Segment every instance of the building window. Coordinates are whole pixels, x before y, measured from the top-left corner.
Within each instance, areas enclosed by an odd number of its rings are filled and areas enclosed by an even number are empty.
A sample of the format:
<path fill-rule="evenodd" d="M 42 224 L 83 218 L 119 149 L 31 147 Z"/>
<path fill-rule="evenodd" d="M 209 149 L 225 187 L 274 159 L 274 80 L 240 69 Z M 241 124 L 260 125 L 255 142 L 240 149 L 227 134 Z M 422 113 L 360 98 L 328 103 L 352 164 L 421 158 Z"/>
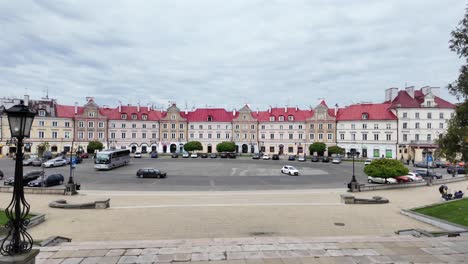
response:
<path fill-rule="evenodd" d="M 439 112 L 439 117 L 440 119 L 444 119 L 444 114 L 442 111 L 440 114 Z"/>
<path fill-rule="evenodd" d="M 121 133 L 121 138 L 124 139 L 126 138 L 126 133 L 124 132 Z"/>
<path fill-rule="evenodd" d="M 194 129 L 194 125 L 190 125 L 190 129 L 194 130 L 192 129 Z"/>
<path fill-rule="evenodd" d="M 243 115 L 243 120 L 246 120 L 247 118 L 247 116 L 245 115 Z"/>
<path fill-rule="evenodd" d="M 273 153 L 274 153 L 275 149 L 275 147 L 274 146 L 270 146 L 270 152 Z"/>
<path fill-rule="evenodd" d="M 125 114 L 121 114 L 121 119 L 125 119 L 123 120 L 127 119 L 127 115 Z"/>
<path fill-rule="evenodd" d="M 110 138 L 113 139 L 115 139 L 116 135 L 116 133 L 115 132 L 111 132 L 110 134 Z"/>
<path fill-rule="evenodd" d="M 431 141 L 431 134 L 427 134 L 427 141 Z"/>
<path fill-rule="evenodd" d="M 147 127 L 147 125 L 146 124 L 142 124 L 142 128 L 146 129 Z"/>
<path fill-rule="evenodd" d="M 99 132 L 98 134 L 98 138 L 101 139 L 105 138 L 104 137 L 104 133 L 103 132 Z"/>
<path fill-rule="evenodd" d="M 303 129 L 303 126 L 302 125 L 298 125 L 298 129 Z"/>
<path fill-rule="evenodd" d="M 216 136 L 217 139 L 221 139 L 221 133 L 217 133 Z"/>
<path fill-rule="evenodd" d="M 369 114 L 367 113 L 362 113 L 362 118 L 363 120 L 367 120 L 369 118 Z"/>
<path fill-rule="evenodd" d="M 58 132 L 54 131 L 52 133 L 52 138 L 54 139 L 58 138 Z"/>
<path fill-rule="evenodd" d="M 38 115 L 44 117 L 42 116 L 46 116 L 46 111 L 44 110 L 39 110 L 38 113 Z"/>
<path fill-rule="evenodd" d="M 314 124 L 310 124 L 310 129 L 314 130 L 312 129 L 314 129 Z"/>
<path fill-rule="evenodd" d="M 191 140 L 192 139 L 194 138 L 194 134 L 192 132 L 190 135 Z"/>
<path fill-rule="evenodd" d="M 70 132 L 66 131 L 65 133 L 64 131 L 64 136 L 66 139 L 70 139 L 71 137 L 71 136 Z"/>
<path fill-rule="evenodd" d="M 444 123 L 439 123 L 439 128 L 442 129 L 444 128 Z"/>
<path fill-rule="evenodd" d="M 180 125 L 179 123 L 179 128 L 182 129 L 184 129 L 184 124 L 182 122 Z"/>
<path fill-rule="evenodd" d="M 321 140 L 323 140 L 323 134 L 321 133 L 318 134 L 318 139 Z"/>
<path fill-rule="evenodd" d="M 379 134 L 374 134 L 374 140 L 377 141 L 379 140 Z"/>
<path fill-rule="evenodd" d="M 136 138 L 136 133 L 134 131 L 131 135 L 132 138 Z"/>
<path fill-rule="evenodd" d="M 240 134 L 238 133 L 236 133 L 236 139 L 239 139 L 240 138 Z"/>
<path fill-rule="evenodd" d="M 329 140 L 333 140 L 333 134 L 329 133 L 327 135 L 327 139 Z"/>
<path fill-rule="evenodd" d="M 251 139 L 254 140 L 255 140 L 255 134 L 251 134 Z"/>
<path fill-rule="evenodd" d="M 403 129 L 407 129 L 408 127 L 408 123 L 404 122 L 403 125 Z"/>
<path fill-rule="evenodd" d="M 163 133 L 163 138 L 166 139 L 168 138 L 168 134 L 167 133 Z"/>
<path fill-rule="evenodd" d="M 88 122 L 88 128 L 94 128 L 94 122 Z"/>
<path fill-rule="evenodd" d="M 142 116 L 142 120 L 147 120 L 147 115 L 145 114 L 143 115 Z"/>
<path fill-rule="evenodd" d="M 171 124 L 171 128 L 174 129 L 176 129 L 176 124 L 172 123 L 174 124 Z"/>
<path fill-rule="evenodd" d="M 391 124 L 386 124 L 386 129 L 391 129 Z"/>
<path fill-rule="evenodd" d="M 175 120 L 176 119 L 176 115 L 172 114 L 174 115 L 171 115 L 171 120 Z"/>
<path fill-rule="evenodd" d="M 355 124 L 351 124 L 351 129 L 355 130 L 353 129 L 355 129 Z"/>
<path fill-rule="evenodd" d="M 145 139 L 146 139 L 146 133 L 144 131 L 142 134 L 142 138 Z"/>
<path fill-rule="evenodd" d="M 229 139 L 230 138 L 230 134 L 228 133 L 226 133 L 226 139 Z"/>
<path fill-rule="evenodd" d="M 283 134 L 281 132 L 280 137 L 281 141 L 283 138 Z"/>
<path fill-rule="evenodd" d="M 201 133 L 199 133 L 199 138 L 202 139 L 203 138 L 203 134 Z"/>
<path fill-rule="evenodd" d="M 379 128 L 378 124 L 374 124 L 374 129 L 379 129 Z"/>
<path fill-rule="evenodd" d="M 84 132 L 79 132 L 78 134 L 78 138 L 81 139 L 85 138 L 84 137 Z"/>
<path fill-rule="evenodd" d="M 236 126 L 235 126 L 236 131 L 237 130 L 241 127 L 237 124 Z"/>
<path fill-rule="evenodd" d="M 152 137 L 154 140 L 157 136 L 157 134 L 156 133 L 152 133 Z"/>
<path fill-rule="evenodd" d="M 403 114 L 403 118 L 407 118 L 407 112 L 404 112 Z"/>
<path fill-rule="evenodd" d="M 367 134 L 362 134 L 362 140 L 365 141 L 367 140 Z"/>
<path fill-rule="evenodd" d="M 247 139 L 247 134 L 245 132 L 244 136 L 244 139 Z"/>
<path fill-rule="evenodd" d="M 427 119 L 432 119 L 432 113 L 428 112 L 427 115 Z"/>
<path fill-rule="evenodd" d="M 269 121 L 275 121 L 275 117 L 274 116 L 270 116 L 269 119 Z"/>
<path fill-rule="evenodd" d="M 212 134 L 210 133 L 208 133 L 208 139 L 211 139 L 212 138 Z"/>
<path fill-rule="evenodd" d="M 353 133 L 351 134 L 351 138 L 353 141 L 356 140 L 356 135 L 357 134 Z"/>
<path fill-rule="evenodd" d="M 156 124 L 152 124 L 152 128 L 155 129 L 156 128 Z"/>
<path fill-rule="evenodd" d="M 279 117 L 279 121 L 284 121 L 284 116 L 280 115 Z"/>
<path fill-rule="evenodd" d="M 104 123 L 103 122 L 99 122 L 98 125 L 99 128 L 104 128 Z"/>
<path fill-rule="evenodd" d="M 121 128 L 126 128 L 126 124 L 124 123 L 122 123 L 121 126 Z"/>
<path fill-rule="evenodd" d="M 211 130 L 212 128 L 212 126 L 210 125 L 208 125 L 208 130 Z"/>
<path fill-rule="evenodd" d="M 333 129 L 333 124 L 328 124 L 327 127 L 328 131 L 329 130 Z"/>
<path fill-rule="evenodd" d="M 290 115 L 289 117 L 288 115 L 288 121 L 294 121 L 294 116 Z"/>
<path fill-rule="evenodd" d="M 95 115 L 95 113 L 93 112 L 88 112 L 88 117 L 94 117 Z"/>
<path fill-rule="evenodd" d="M 166 129 L 167 129 L 167 124 L 163 124 L 163 128 Z"/>
<path fill-rule="evenodd" d="M 52 124 L 53 127 L 57 127 L 58 126 L 58 122 L 57 121 L 53 121 Z"/>
<path fill-rule="evenodd" d="M 272 139 L 274 139 L 274 134 L 270 134 L 270 139 L 274 140 Z"/>
<path fill-rule="evenodd" d="M 406 142 L 408 141 L 408 135 L 407 134 L 403 134 L 403 141 Z"/>
<path fill-rule="evenodd" d="M 391 134 L 386 134 L 386 139 L 387 141 L 391 141 Z"/>
<path fill-rule="evenodd" d="M 427 128 L 429 129 L 433 128 L 432 127 L 431 123 L 427 123 Z"/>
<path fill-rule="evenodd" d="M 415 134 L 415 140 L 418 141 L 419 141 L 419 134 Z"/>
<path fill-rule="evenodd" d="M 299 139 L 303 139 L 303 134 L 301 133 L 299 134 L 298 135 Z"/>
<path fill-rule="evenodd" d="M 39 121 L 39 126 L 45 126 L 45 122 L 43 121 Z"/>
<path fill-rule="evenodd" d="M 323 130 L 323 124 L 319 124 L 318 128 L 319 130 Z"/>
<path fill-rule="evenodd" d="M 138 127 L 137 126 L 136 124 L 132 124 L 132 128 L 134 129 Z"/>
<path fill-rule="evenodd" d="M 251 130 L 253 130 L 255 129 L 255 125 L 251 125 L 250 129 L 251 127 Z"/>
<path fill-rule="evenodd" d="M 374 149 L 373 152 L 373 157 L 376 158 L 380 157 L 380 150 L 378 149 Z"/>
<path fill-rule="evenodd" d="M 88 139 L 93 139 L 94 137 L 94 133 L 92 132 L 88 132 Z"/>
<path fill-rule="evenodd" d="M 340 140 L 344 140 L 345 139 L 345 135 L 346 134 L 342 133 L 340 135 Z"/>
<path fill-rule="evenodd" d="M 289 130 L 293 130 L 293 125 L 289 125 Z"/>
<path fill-rule="evenodd" d="M 137 115 L 136 114 L 132 114 L 131 116 L 133 120 L 136 120 L 137 119 Z"/>
<path fill-rule="evenodd" d="M 418 119 L 420 118 L 420 115 L 418 111 L 416 114 L 415 112 L 415 118 Z"/>
<path fill-rule="evenodd" d="M 367 124 L 362 124 L 362 129 L 367 129 Z"/>
<path fill-rule="evenodd" d="M 83 121 L 79 121 L 78 123 L 78 127 L 83 128 L 84 126 L 84 122 Z"/>
<path fill-rule="evenodd" d="M 289 139 L 292 140 L 293 138 L 293 134 L 290 133 L 289 135 Z"/>
<path fill-rule="evenodd" d="M 415 123 L 415 127 L 416 129 L 420 128 L 420 123 L 418 122 Z"/>
<path fill-rule="evenodd" d="M 64 125 L 66 127 L 70 127 L 70 122 L 65 122 Z"/>
<path fill-rule="evenodd" d="M 115 128 L 116 127 L 115 123 L 111 123 L 111 128 Z"/>
<path fill-rule="evenodd" d="M 176 134 L 175 133 L 171 133 L 171 139 L 176 139 Z"/>
<path fill-rule="evenodd" d="M 179 139 L 184 139 L 184 134 L 182 133 L 179 134 Z"/>

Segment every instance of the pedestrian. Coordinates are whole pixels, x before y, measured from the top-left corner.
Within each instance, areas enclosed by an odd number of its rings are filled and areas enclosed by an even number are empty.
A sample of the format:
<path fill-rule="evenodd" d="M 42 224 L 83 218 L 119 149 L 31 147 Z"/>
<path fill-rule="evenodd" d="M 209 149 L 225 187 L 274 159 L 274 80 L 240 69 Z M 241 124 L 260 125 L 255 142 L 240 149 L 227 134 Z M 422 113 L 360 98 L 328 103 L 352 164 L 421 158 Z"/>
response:
<path fill-rule="evenodd" d="M 414 159 L 412 159 L 412 164 L 414 167 Z"/>

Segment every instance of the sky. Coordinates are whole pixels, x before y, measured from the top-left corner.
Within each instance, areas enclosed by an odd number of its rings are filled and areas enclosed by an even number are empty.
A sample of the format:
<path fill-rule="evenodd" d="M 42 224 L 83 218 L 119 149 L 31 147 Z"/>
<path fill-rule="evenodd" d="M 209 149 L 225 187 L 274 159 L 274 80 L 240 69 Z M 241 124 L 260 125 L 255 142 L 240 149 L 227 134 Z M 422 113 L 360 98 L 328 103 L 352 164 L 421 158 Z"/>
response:
<path fill-rule="evenodd" d="M 118 0 L 31 1 L 15 0 L 0 0 L 0 97 L 21 97 L 27 93 L 35 100 L 47 95 L 62 104 L 86 104 L 85 97 L 93 97 L 99 105 L 137 104 L 167 107 L 169 101 L 175 101 L 180 108 L 207 107 L 239 108 L 246 103 L 261 110 L 270 107 L 298 106 L 304 108 L 316 106 L 320 98 L 324 98 L 329 106 L 366 102 L 383 102 L 386 88 L 412 86 L 419 88 L 426 85 L 440 87 L 441 97 L 456 103 L 445 87 L 456 79 L 462 61 L 447 47 L 451 32 L 463 17 L 467 2 L 460 0 L 354 0 L 251 0 L 247 1 L 189 0 L 122 1 Z"/>

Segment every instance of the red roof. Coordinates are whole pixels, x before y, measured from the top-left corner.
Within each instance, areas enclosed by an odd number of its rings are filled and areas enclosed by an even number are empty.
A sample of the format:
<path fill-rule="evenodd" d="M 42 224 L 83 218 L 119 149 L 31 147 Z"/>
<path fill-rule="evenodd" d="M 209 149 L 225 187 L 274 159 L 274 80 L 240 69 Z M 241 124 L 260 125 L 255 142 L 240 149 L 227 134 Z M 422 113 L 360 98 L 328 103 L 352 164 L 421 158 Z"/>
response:
<path fill-rule="evenodd" d="M 226 111 L 225 109 L 219 108 L 200 108 L 188 113 L 186 117 L 189 122 L 208 122 L 208 118 L 209 116 L 213 117 L 211 122 L 231 122 L 234 117 L 231 112 Z"/>
<path fill-rule="evenodd" d="M 137 106 L 122 106 L 122 110 L 120 113 L 118 107 L 114 108 L 99 108 L 99 113 L 105 116 L 111 120 L 121 120 L 121 114 L 123 113 L 127 114 L 127 120 L 131 120 L 131 114 L 137 114 L 137 120 L 142 120 L 142 115 L 145 114 L 147 115 L 147 120 L 151 121 L 155 121 L 161 119 L 161 111 L 157 110 L 151 110 L 151 108 L 149 112 L 147 107 L 140 106 L 140 112 L 138 112 Z M 57 117 L 67 118 L 71 118 L 75 117 L 75 106 L 60 105 L 56 105 L 56 112 Z M 78 106 L 76 115 L 81 115 L 84 111 L 84 107 Z"/>
<path fill-rule="evenodd" d="M 414 98 L 411 97 L 406 91 L 407 90 L 401 90 L 392 102 L 392 107 L 415 108 L 421 108 L 421 104 L 425 103 L 424 102 L 424 95 L 422 91 L 420 90 L 415 90 L 414 93 Z M 455 105 L 436 96 L 434 96 L 434 100 L 437 105 L 433 107 L 442 108 L 455 108 Z"/>
<path fill-rule="evenodd" d="M 322 105 L 328 108 L 327 104 L 326 104 L 325 100 L 321 100 L 320 105 Z"/>
<path fill-rule="evenodd" d="M 275 122 L 279 121 L 279 116 L 284 116 L 284 122 L 288 122 L 288 116 L 294 116 L 294 121 L 307 121 L 305 120 L 313 115 L 313 111 L 311 110 L 301 110 L 295 107 L 290 108 L 286 108 L 286 112 L 284 107 L 282 108 L 271 108 L 271 112 L 267 111 L 261 111 L 259 112 L 257 117 L 258 121 L 263 122 L 269 122 L 270 120 L 270 116 L 275 116 Z"/>
<path fill-rule="evenodd" d="M 56 116 L 62 118 L 71 118 L 75 117 L 75 106 L 61 105 L 57 104 L 56 107 Z M 79 106 L 77 108 L 77 114 L 82 114 L 84 110 L 84 108 Z"/>
<path fill-rule="evenodd" d="M 339 108 L 337 116 L 337 121 L 363 120 L 362 115 L 367 112 L 368 116 L 368 120 L 395 120 L 398 118 L 390 111 L 391 103 L 384 103 L 382 104 L 361 104 L 351 105 L 344 108 Z"/>

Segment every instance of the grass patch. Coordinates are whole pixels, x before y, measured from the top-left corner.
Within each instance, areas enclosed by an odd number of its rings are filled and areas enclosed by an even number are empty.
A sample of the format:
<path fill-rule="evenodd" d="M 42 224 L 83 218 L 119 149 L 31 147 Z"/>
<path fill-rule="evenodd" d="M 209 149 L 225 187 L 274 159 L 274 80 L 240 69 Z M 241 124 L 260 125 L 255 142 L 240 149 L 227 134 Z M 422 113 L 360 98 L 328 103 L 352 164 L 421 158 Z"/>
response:
<path fill-rule="evenodd" d="M 4 211 L 5 210 L 0 210 L 0 227 L 2 227 L 6 224 L 8 220 Z M 25 218 L 29 219 L 35 216 L 36 215 L 32 215 L 30 214 Z"/>
<path fill-rule="evenodd" d="M 426 215 L 445 220 L 454 223 L 468 227 L 468 199 L 465 198 L 460 200 L 442 204 L 427 207 L 414 210 L 416 212 Z"/>

